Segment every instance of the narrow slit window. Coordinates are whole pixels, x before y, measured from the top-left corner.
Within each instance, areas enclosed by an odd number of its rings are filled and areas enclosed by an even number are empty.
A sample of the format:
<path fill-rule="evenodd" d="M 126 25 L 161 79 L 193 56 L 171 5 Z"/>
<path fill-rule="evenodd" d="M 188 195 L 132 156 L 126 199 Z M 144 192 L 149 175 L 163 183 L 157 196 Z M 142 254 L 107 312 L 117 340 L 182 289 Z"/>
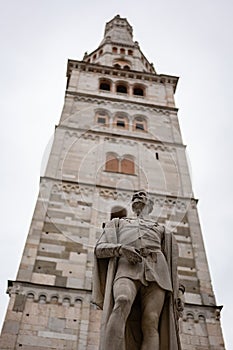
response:
<path fill-rule="evenodd" d="M 155 153 L 156 159 L 157 160 L 159 160 L 159 156 L 158 152 Z"/>

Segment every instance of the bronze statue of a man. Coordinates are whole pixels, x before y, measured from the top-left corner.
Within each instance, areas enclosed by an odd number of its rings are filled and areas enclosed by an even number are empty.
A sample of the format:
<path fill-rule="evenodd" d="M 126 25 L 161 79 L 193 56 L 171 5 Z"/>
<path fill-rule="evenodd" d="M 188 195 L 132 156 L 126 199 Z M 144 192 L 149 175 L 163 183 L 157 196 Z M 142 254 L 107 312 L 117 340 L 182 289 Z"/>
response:
<path fill-rule="evenodd" d="M 93 302 L 103 309 L 100 342 L 100 350 L 181 350 L 178 331 L 178 319 L 182 306 L 179 295 L 179 287 L 177 273 L 178 248 L 173 235 L 165 232 L 165 227 L 150 219 L 149 214 L 153 208 L 153 202 L 145 191 L 139 191 L 132 196 L 132 208 L 138 218 L 115 218 L 106 224 L 102 235 L 95 246 L 95 262 L 93 288 Z"/>

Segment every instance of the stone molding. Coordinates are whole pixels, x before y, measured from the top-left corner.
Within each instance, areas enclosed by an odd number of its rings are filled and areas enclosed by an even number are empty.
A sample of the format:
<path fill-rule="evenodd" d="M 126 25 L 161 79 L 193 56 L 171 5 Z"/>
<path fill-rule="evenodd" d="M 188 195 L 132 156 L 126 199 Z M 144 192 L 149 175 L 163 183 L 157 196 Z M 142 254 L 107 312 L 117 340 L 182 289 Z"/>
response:
<path fill-rule="evenodd" d="M 178 110 L 177 108 L 166 106 L 159 105 L 155 105 L 150 103 L 146 103 L 134 101 L 127 99 L 127 101 L 116 97 L 112 97 L 102 96 L 94 94 L 92 94 L 94 95 L 77 92 L 71 91 L 66 91 L 66 94 L 69 95 L 74 96 L 74 101 L 77 102 L 77 101 L 82 102 L 101 104 L 103 106 L 111 106 L 115 108 L 120 108 L 124 110 L 129 110 L 136 109 L 142 111 L 161 113 L 168 116 L 170 115 L 169 111 L 177 112 Z"/>
<path fill-rule="evenodd" d="M 53 184 L 52 189 L 52 193 L 59 192 L 65 192 L 66 196 L 73 193 L 82 195 L 87 197 L 92 196 L 97 192 L 100 197 L 103 197 L 108 200 L 110 199 L 119 200 L 130 200 L 134 191 L 129 189 L 128 191 L 119 188 L 118 191 L 108 187 L 74 182 L 52 178 L 46 177 L 41 177 L 41 184 L 43 184 L 45 189 L 47 183 L 49 183 L 49 188 L 52 181 Z M 153 198 L 155 206 L 171 208 L 175 208 L 182 211 L 186 211 L 190 205 L 193 209 L 196 207 L 197 201 L 195 198 L 191 198 L 179 196 L 172 196 L 163 194 L 155 193 L 149 193 L 152 198 Z"/>
<path fill-rule="evenodd" d="M 55 304 L 69 306 L 73 306 L 81 304 L 84 302 L 91 302 L 91 290 L 82 288 L 83 289 L 78 289 L 64 288 L 56 286 L 52 286 L 42 285 L 26 282 L 20 281 L 8 281 L 8 286 L 7 293 L 9 296 L 16 295 L 22 295 L 26 297 L 26 300 L 45 304 Z"/>

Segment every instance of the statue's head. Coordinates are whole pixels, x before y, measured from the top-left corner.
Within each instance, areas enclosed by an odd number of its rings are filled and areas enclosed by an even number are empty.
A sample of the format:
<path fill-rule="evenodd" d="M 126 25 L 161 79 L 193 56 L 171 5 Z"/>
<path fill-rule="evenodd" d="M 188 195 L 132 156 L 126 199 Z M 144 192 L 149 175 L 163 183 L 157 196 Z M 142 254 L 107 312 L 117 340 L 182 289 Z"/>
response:
<path fill-rule="evenodd" d="M 145 191 L 142 190 L 135 193 L 134 194 L 132 198 L 132 210 L 138 215 L 140 215 L 142 211 L 146 214 L 148 214 L 152 212 L 154 203 L 146 191 Z"/>

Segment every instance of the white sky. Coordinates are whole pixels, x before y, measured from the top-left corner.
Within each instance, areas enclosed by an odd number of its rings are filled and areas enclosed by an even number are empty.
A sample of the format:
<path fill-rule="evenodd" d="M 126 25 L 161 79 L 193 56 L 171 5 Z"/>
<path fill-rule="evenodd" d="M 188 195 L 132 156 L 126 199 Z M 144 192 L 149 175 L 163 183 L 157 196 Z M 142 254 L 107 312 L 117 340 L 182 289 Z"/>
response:
<path fill-rule="evenodd" d="M 227 350 L 233 349 L 232 315 L 233 303 L 232 299 L 233 275 L 232 247 L 233 241 L 231 234 L 233 223 L 231 210 L 233 169 L 232 162 L 233 128 L 233 115 L 232 111 L 233 51 L 232 39 L 233 33 L 233 0 L 176 0 L 146 0 L 142 1 L 122 0 L 115 1 L 43 0 L 11 0 L 7 1 L 0 0 L 1 72 L 1 121 L 2 135 L 0 140 L 1 164 L 0 182 L 2 187 L 1 215 L 2 228 L 0 250 L 0 318 L 4 317 L 8 298 L 5 294 L 8 279 L 15 279 L 38 193 L 41 162 L 45 148 L 59 120 L 63 104 L 67 58 L 72 58 L 81 60 L 85 51 L 92 52 L 102 40 L 105 23 L 117 14 L 127 18 L 134 29 L 134 40 L 138 41 L 143 52 L 154 65 L 157 72 L 180 76 L 176 97 L 182 133 L 191 163 L 194 192 L 199 201 L 199 214 L 217 303 L 224 306 L 222 313 L 222 325 Z"/>

